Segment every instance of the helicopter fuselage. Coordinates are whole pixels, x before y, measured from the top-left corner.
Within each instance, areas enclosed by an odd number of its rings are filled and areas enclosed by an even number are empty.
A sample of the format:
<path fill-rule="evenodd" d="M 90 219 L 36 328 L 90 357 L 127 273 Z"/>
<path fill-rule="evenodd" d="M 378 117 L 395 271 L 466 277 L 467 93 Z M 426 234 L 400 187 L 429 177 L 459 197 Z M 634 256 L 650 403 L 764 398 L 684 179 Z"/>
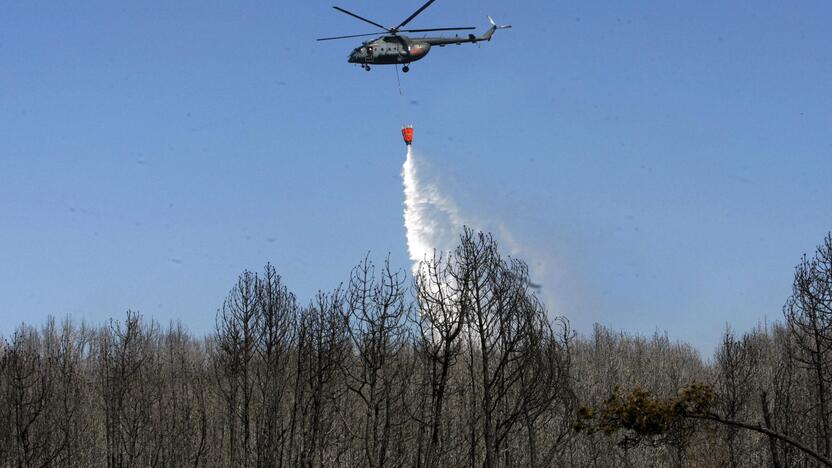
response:
<path fill-rule="evenodd" d="M 393 35 L 383 36 L 371 41 L 366 41 L 359 47 L 354 49 L 348 58 L 348 62 L 366 65 L 376 64 L 377 65 L 406 64 L 420 60 L 426 56 L 433 46 L 460 45 L 464 43 L 475 43 L 483 41 L 490 41 L 495 31 L 501 27 L 494 25 L 481 36 L 470 34 L 464 37 L 457 36 L 451 37 L 434 37 L 412 38 L 402 35 Z"/>
<path fill-rule="evenodd" d="M 387 64 L 405 64 L 417 61 L 425 57 L 431 49 L 431 43 L 424 41 L 401 36 L 384 36 L 372 41 L 368 41 L 353 50 L 348 59 L 349 63 L 382 65 Z"/>

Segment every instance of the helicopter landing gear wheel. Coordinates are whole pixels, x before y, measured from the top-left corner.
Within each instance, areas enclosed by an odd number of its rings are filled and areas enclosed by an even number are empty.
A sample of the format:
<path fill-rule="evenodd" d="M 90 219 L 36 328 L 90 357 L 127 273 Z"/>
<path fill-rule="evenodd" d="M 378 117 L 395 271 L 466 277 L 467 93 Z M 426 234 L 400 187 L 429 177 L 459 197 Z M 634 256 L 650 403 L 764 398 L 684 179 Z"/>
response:
<path fill-rule="evenodd" d="M 405 65 L 402 70 L 404 73 L 408 73 L 410 70 L 409 66 Z"/>

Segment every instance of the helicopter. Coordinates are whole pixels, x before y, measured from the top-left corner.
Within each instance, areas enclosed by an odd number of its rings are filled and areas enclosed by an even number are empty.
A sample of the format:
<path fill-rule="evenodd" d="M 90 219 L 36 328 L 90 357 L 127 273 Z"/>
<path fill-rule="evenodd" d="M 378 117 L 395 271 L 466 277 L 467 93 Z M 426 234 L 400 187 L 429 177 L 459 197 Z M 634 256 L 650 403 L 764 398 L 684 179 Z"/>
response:
<path fill-rule="evenodd" d="M 499 29 L 509 29 L 512 25 L 497 25 L 489 15 L 488 19 L 492 26 L 481 36 L 470 34 L 465 37 L 430 37 L 412 38 L 400 33 L 418 33 L 427 32 L 473 30 L 477 28 L 470 27 L 433 28 L 427 29 L 402 29 L 437 0 L 430 0 L 396 27 L 387 27 L 337 6 L 333 6 L 335 10 L 382 29 L 388 33 L 376 39 L 364 42 L 361 46 L 354 49 L 349 56 L 348 62 L 360 64 L 365 71 L 370 71 L 372 65 L 403 65 L 402 71 L 406 73 L 410 70 L 409 64 L 425 57 L 433 46 L 443 47 L 450 44 L 474 43 L 485 41 L 490 41 L 494 33 Z M 369 36 L 376 36 L 381 33 L 373 33 L 321 38 L 317 41 L 326 41 Z"/>

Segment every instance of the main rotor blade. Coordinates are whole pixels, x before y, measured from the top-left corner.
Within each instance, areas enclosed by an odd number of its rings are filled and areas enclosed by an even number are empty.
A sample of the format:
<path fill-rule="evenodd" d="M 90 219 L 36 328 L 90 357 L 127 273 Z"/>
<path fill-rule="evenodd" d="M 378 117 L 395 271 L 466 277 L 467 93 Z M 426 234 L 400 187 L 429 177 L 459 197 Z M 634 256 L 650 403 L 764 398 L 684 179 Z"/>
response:
<path fill-rule="evenodd" d="M 426 3 L 419 9 L 394 29 L 398 30 L 403 27 L 411 21 L 420 14 L 433 3 L 437 0 L 430 0 Z"/>
<path fill-rule="evenodd" d="M 454 27 L 452 28 L 441 28 L 419 29 L 414 29 L 402 30 L 399 32 L 406 32 L 415 33 L 422 32 L 445 31 L 470 30 L 475 30 L 475 27 Z"/>
<path fill-rule="evenodd" d="M 355 18 L 373 25 L 382 29 L 386 31 L 390 31 L 390 29 L 377 23 L 346 10 L 337 6 L 333 6 L 333 8 L 339 11 Z M 431 0 L 434 1 L 436 0 Z"/>
<path fill-rule="evenodd" d="M 322 38 L 316 40 L 319 41 L 324 41 L 342 39 L 359 37 L 370 36 L 377 36 L 381 34 L 382 33 L 375 32 L 377 33 L 360 34 L 334 37 Z"/>

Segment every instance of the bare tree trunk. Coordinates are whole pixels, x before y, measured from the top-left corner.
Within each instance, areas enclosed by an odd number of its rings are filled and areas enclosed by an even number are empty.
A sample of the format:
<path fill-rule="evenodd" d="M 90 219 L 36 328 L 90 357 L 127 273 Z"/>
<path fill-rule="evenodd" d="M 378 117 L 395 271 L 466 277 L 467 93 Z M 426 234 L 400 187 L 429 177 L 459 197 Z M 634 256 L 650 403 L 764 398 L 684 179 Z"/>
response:
<path fill-rule="evenodd" d="M 781 468 L 781 463 L 777 448 L 777 438 L 771 435 L 768 435 L 769 447 L 773 468 Z M 771 429 L 772 425 L 770 412 L 768 404 L 767 394 L 764 390 L 760 395 L 762 410 L 766 429 Z"/>
<path fill-rule="evenodd" d="M 762 426 L 743 422 L 726 419 L 714 414 L 709 414 L 702 416 L 690 416 L 696 419 L 703 419 L 717 422 L 723 424 L 750 430 L 761 433 L 779 440 L 787 444 L 791 445 L 815 459 L 826 466 L 832 467 L 832 461 L 821 454 L 798 441 L 785 435 L 776 432 Z"/>

